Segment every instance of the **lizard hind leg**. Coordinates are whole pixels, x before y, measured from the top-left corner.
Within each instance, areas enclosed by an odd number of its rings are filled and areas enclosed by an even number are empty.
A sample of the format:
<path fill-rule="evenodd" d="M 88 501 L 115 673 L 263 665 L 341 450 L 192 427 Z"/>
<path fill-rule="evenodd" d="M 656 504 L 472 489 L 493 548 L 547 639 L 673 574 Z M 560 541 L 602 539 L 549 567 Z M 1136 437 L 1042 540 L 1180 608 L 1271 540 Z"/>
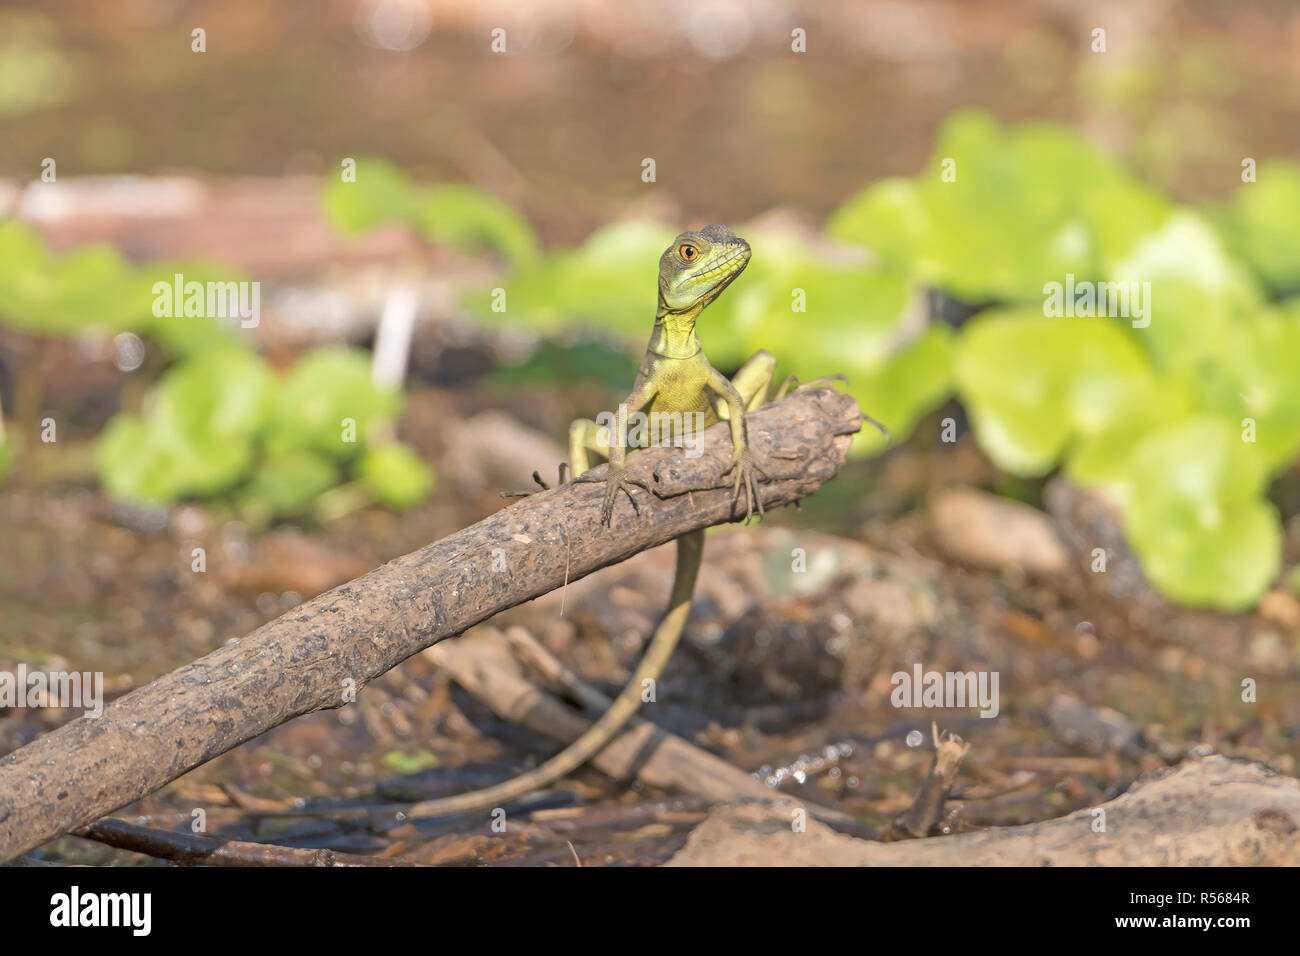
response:
<path fill-rule="evenodd" d="M 783 398 L 790 392 L 810 388 L 830 388 L 832 382 L 837 381 L 847 383 L 847 378 L 840 374 L 837 374 L 818 378 L 802 384 L 797 377 L 792 375 L 787 377 L 773 395 L 771 401 L 775 402 Z"/>
<path fill-rule="evenodd" d="M 593 460 L 593 454 L 603 461 L 609 457 L 608 429 L 589 419 L 576 419 L 571 423 L 569 431 L 569 461 L 573 476 L 578 477 L 600 462 Z"/>
<path fill-rule="evenodd" d="M 729 380 L 740 396 L 745 412 L 752 411 L 767 403 L 769 388 L 774 376 L 776 365 L 776 358 L 766 349 L 755 352 Z M 730 415 L 724 402 L 718 402 L 715 409 L 720 420 L 728 420 Z"/>

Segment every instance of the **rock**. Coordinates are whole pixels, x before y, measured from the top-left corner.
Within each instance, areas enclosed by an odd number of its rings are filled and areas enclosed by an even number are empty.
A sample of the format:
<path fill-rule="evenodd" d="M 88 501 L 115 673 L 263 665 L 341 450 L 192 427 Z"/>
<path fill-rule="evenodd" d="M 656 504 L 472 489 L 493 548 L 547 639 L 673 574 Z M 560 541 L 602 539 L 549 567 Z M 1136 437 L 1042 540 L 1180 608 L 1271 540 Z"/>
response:
<path fill-rule="evenodd" d="M 931 528 L 941 549 L 950 557 L 965 564 L 996 570 L 1019 569 L 1038 577 L 1051 577 L 1063 574 L 1069 568 L 1069 556 L 1047 515 L 1027 505 L 971 488 L 954 488 L 940 491 L 930 503 Z"/>
<path fill-rule="evenodd" d="M 1053 732 L 1066 743 L 1083 745 L 1100 752 L 1120 752 L 1136 755 L 1143 751 L 1142 733 L 1138 726 L 1118 711 L 1105 707 L 1092 707 L 1081 700 L 1066 694 L 1057 694 L 1048 706 L 1048 717 Z"/>
<path fill-rule="evenodd" d="M 1293 594 L 1280 589 L 1267 592 L 1261 600 L 1258 609 L 1260 616 L 1271 623 L 1292 632 L 1300 631 L 1300 603 Z"/>
<path fill-rule="evenodd" d="M 445 456 L 439 471 L 463 488 L 480 490 L 498 480 L 508 483 L 511 489 L 539 489 L 531 477 L 535 469 L 553 487 L 557 484 L 559 463 L 568 459 L 564 449 L 550 437 L 527 427 L 509 415 L 489 410 L 466 421 L 450 423 L 447 447 L 453 451 Z"/>
<path fill-rule="evenodd" d="M 230 555 L 219 564 L 222 583 L 229 590 L 255 594 L 293 592 L 301 599 L 308 599 L 373 570 L 374 565 L 359 558 L 346 549 L 336 547 L 300 532 L 285 529 L 270 532 L 257 539 L 244 556 Z"/>

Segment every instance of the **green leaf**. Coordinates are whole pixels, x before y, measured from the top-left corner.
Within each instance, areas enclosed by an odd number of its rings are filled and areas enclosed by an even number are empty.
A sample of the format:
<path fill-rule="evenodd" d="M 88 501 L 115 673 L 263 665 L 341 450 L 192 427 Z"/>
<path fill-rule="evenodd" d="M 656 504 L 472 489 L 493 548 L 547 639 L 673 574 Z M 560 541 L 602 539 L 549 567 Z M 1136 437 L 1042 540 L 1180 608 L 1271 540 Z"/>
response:
<path fill-rule="evenodd" d="M 1221 232 L 1233 252 L 1247 262 L 1275 295 L 1300 291 L 1300 250 L 1296 242 L 1297 224 L 1300 220 L 1300 164 L 1288 161 L 1272 161 L 1258 164 L 1255 182 L 1241 184 L 1232 203 L 1219 211 L 1216 217 Z"/>
<path fill-rule="evenodd" d="M 657 291 L 658 260 L 675 236 L 671 230 L 658 224 L 632 221 L 603 227 L 593 232 L 572 257 L 562 263 L 558 273 L 558 296 L 565 315 L 630 337 L 645 336 L 653 320 Z"/>
<path fill-rule="evenodd" d="M 268 447 L 274 451 L 302 448 L 316 449 L 340 460 L 349 459 L 357 454 L 377 428 L 391 421 L 401 408 L 402 394 L 378 388 L 372 381 L 369 355 L 363 351 L 345 348 L 326 348 L 311 352 L 299 360 L 282 383 L 268 438 Z"/>
<path fill-rule="evenodd" d="M 53 271 L 54 294 L 46 302 L 43 312 L 47 331 L 70 332 L 93 326 L 114 330 L 130 326 L 144 314 L 146 303 L 132 301 L 131 291 L 133 271 L 114 247 L 104 244 L 94 244 L 81 247 L 58 260 Z"/>
<path fill-rule="evenodd" d="M 720 338 L 742 344 L 745 357 L 762 347 L 772 351 L 790 371 L 804 379 L 833 373 L 875 370 L 887 357 L 909 301 L 909 286 L 903 277 L 874 268 L 858 266 L 836 266 L 805 258 L 773 269 L 765 278 L 742 276 L 737 285 L 748 280 L 736 300 L 732 332 Z M 715 348 L 711 328 L 701 328 L 698 333 L 714 363 L 727 364 L 726 349 Z M 712 307 L 701 317 L 701 325 L 711 325 L 724 316 L 714 316 Z M 805 311 L 794 311 L 797 304 Z"/>
<path fill-rule="evenodd" d="M 111 497 L 134 502 L 164 505 L 178 500 L 186 494 L 194 459 L 189 446 L 169 440 L 168 436 L 150 428 L 147 422 L 138 416 L 121 413 L 109 421 L 96 440 L 96 464 L 101 483 Z"/>
<path fill-rule="evenodd" d="M 148 307 L 146 302 L 136 303 L 131 296 L 132 270 L 113 247 L 103 244 L 86 245 L 59 259 L 49 258 L 36 234 L 17 224 L 7 224 L 0 232 L 0 313 L 14 324 L 44 335 L 65 335 L 96 326 L 112 330 L 124 329 Z"/>
<path fill-rule="evenodd" d="M 267 420 L 274 400 L 272 376 L 259 357 L 239 350 L 223 350 L 183 362 L 169 370 L 154 389 L 145 418 L 119 413 L 99 436 L 96 459 L 102 483 L 115 498 L 167 504 L 190 495 L 210 496 L 233 486 L 245 475 L 252 461 L 255 436 Z"/>
<path fill-rule="evenodd" d="M 58 260 L 49 255 L 39 235 L 19 222 L 0 223 L 0 320 L 45 335 L 68 335 L 93 327 L 112 333 L 128 330 L 151 334 L 171 351 L 184 355 L 244 344 L 242 339 L 212 318 L 186 317 L 178 306 L 175 316 L 155 316 L 155 284 L 161 282 L 170 289 L 174 273 L 183 273 L 188 281 L 242 281 L 228 270 L 211 264 L 158 262 L 142 267 L 131 266 L 112 246 L 101 244 L 84 245 Z"/>
<path fill-rule="evenodd" d="M 432 471 L 414 449 L 404 443 L 390 442 L 367 450 L 358 462 L 358 474 L 365 487 L 381 503 L 392 510 L 404 510 L 414 506 L 424 499 L 433 488 L 434 482 Z"/>
<path fill-rule="evenodd" d="M 389 769 L 399 774 L 408 775 L 419 773 L 439 766 L 440 762 L 437 756 L 427 750 L 422 749 L 414 753 L 409 754 L 401 751 L 391 751 L 383 755 L 383 764 Z"/>
<path fill-rule="evenodd" d="M 1247 440 L 1253 440 L 1271 473 L 1289 465 L 1300 451 L 1300 337 L 1300 303 L 1279 311 L 1261 310 L 1232 324 L 1231 345 L 1219 354 L 1213 364 L 1207 363 L 1200 367 L 1198 378 L 1204 408 L 1231 416 Z"/>
<path fill-rule="evenodd" d="M 1036 475 L 1050 471 L 1063 452 L 1072 432 L 1068 399 L 1068 332 L 1063 320 L 1031 316 L 988 315 L 969 322 L 959 343 L 954 370 L 958 388 L 975 427 L 975 436 L 981 448 L 1000 467 L 1015 474 Z"/>
<path fill-rule="evenodd" d="M 536 259 L 538 252 L 537 239 L 528 221 L 511 207 L 492 196 L 470 186 L 459 184 L 440 184 L 425 190 L 413 212 L 414 222 L 427 238 L 470 251 L 485 247 L 501 253 L 510 262 L 517 265 L 526 264 Z"/>
<path fill-rule="evenodd" d="M 185 315 L 185 302 L 174 302 L 174 277 L 180 274 L 186 284 L 197 282 L 207 289 L 209 283 L 241 283 L 249 280 L 238 272 L 212 262 L 160 260 L 136 269 L 126 292 L 133 306 L 124 326 L 147 334 L 160 342 L 169 352 L 182 356 L 198 356 L 214 350 L 251 349 L 251 338 L 241 333 L 239 317 L 208 315 L 206 293 L 203 316 Z M 228 312 L 237 311 L 237 303 L 225 306 Z"/>
<path fill-rule="evenodd" d="M 1156 192 L 1136 182 L 1116 163 L 1073 130 L 1050 124 L 1028 124 L 1006 131 L 983 113 L 958 113 L 944 124 L 931 162 L 910 187 L 895 179 L 876 184 L 845 205 L 829 222 L 832 235 L 867 245 L 878 252 L 889 269 L 905 269 L 912 275 L 969 303 L 1029 301 L 1041 297 L 1045 281 L 1063 281 L 1067 272 L 1092 280 L 1129 252 L 1136 240 L 1159 225 L 1168 214 L 1168 205 Z"/>
<path fill-rule="evenodd" d="M 1188 378 L 1168 376 L 1160 379 L 1144 376 L 1131 382 L 1132 391 L 1119 414 L 1112 415 L 1098 428 L 1081 433 L 1069 454 L 1064 470 L 1067 477 L 1081 485 L 1103 488 L 1122 506 L 1131 499 L 1129 459 L 1135 448 L 1152 432 L 1164 426 L 1188 419 L 1196 412 L 1198 405 L 1193 385 Z"/>
<path fill-rule="evenodd" d="M 1150 291 L 1144 293 L 1149 327 L 1135 329 L 1161 368 L 1193 368 L 1206 363 L 1214 364 L 1236 345 L 1235 329 L 1240 318 L 1259 309 L 1259 291 L 1247 273 L 1227 254 L 1217 236 L 1200 216 L 1185 211 L 1174 214 L 1162 228 L 1139 241 L 1129 256 L 1115 264 L 1108 277 L 1112 281 L 1137 283 Z"/>
<path fill-rule="evenodd" d="M 1281 559 L 1281 528 L 1275 508 L 1261 498 L 1268 471 L 1255 446 L 1242 442 L 1232 423 L 1210 417 L 1200 417 L 1154 432 L 1136 448 L 1130 463 L 1132 498 L 1124 519 L 1125 531 L 1150 580 L 1174 601 L 1239 611 L 1253 605 L 1278 573 Z"/>
<path fill-rule="evenodd" d="M 892 271 L 907 272 L 924 251 L 926 238 L 930 229 L 929 216 L 922 193 L 912 180 L 897 177 L 877 181 L 841 206 L 828 221 L 826 231 L 829 237 L 866 246 L 879 256 L 883 267 Z"/>
<path fill-rule="evenodd" d="M 1132 339 L 1109 319 L 1047 317 L 1030 313 L 995 313 L 979 317 L 967 325 L 958 348 L 955 371 L 959 391 L 974 423 L 977 442 L 998 466 L 1017 475 L 1041 475 L 1050 472 L 1076 437 L 1099 434 L 1152 393 L 1153 383 L 1147 361 Z"/>
<path fill-rule="evenodd" d="M 373 157 L 361 157 L 356 160 L 355 182 L 343 181 L 342 170 L 328 177 L 323 196 L 326 215 L 344 234 L 359 235 L 382 223 L 394 221 L 410 222 L 416 214 L 418 199 L 416 190 L 405 173 L 386 160 Z"/>
<path fill-rule="evenodd" d="M 54 294 L 52 274 L 53 264 L 43 241 L 34 229 L 16 220 L 0 222 L 0 317 L 12 324 L 36 330 L 40 329 L 43 310 Z"/>
<path fill-rule="evenodd" d="M 294 449 L 268 456 L 257 468 L 248 484 L 241 489 L 238 497 L 242 510 L 260 520 L 298 515 L 307 511 L 318 496 L 338 484 L 341 476 L 337 465 L 324 455 L 303 449 Z"/>
<path fill-rule="evenodd" d="M 953 345 L 951 332 L 945 326 L 935 326 L 908 345 L 875 372 L 851 376 L 849 389 L 866 413 L 889 429 L 889 440 L 868 422 L 854 439 L 850 452 L 853 457 L 870 455 L 899 444 L 907 439 L 923 416 L 946 401 L 952 390 Z"/>
<path fill-rule="evenodd" d="M 228 349 L 195 357 L 178 364 L 163 375 L 155 389 L 150 419 L 161 430 L 190 442 L 201 443 L 252 438 L 268 421 L 275 402 L 275 380 L 269 369 L 260 357 L 242 350 Z"/>
<path fill-rule="evenodd" d="M 475 290 L 463 296 L 462 303 L 474 313 L 488 320 L 521 322 L 541 333 L 555 332 L 574 324 L 587 325 L 643 344 L 653 319 L 657 290 L 657 261 L 674 236 L 669 228 L 656 224 L 636 220 L 609 225 L 593 232 L 579 249 L 558 253 L 516 271 L 500 285 L 505 291 L 505 312 L 493 311 L 494 295 L 489 289 Z"/>

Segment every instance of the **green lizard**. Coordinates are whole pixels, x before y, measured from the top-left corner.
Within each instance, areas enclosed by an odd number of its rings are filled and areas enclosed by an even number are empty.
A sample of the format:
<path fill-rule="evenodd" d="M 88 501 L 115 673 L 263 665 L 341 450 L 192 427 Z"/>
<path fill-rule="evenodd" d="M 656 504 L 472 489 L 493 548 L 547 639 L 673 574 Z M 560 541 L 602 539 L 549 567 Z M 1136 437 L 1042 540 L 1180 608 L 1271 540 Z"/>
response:
<path fill-rule="evenodd" d="M 705 356 L 694 328 L 701 313 L 745 268 L 752 254 L 748 243 L 725 226 L 714 225 L 680 234 L 660 258 L 655 325 L 631 392 L 616 411 L 613 436 L 627 436 L 630 415 L 645 413 L 648 417 L 647 433 L 666 443 L 692 439 L 699 430 L 720 421 L 729 421 L 733 453 L 724 475 L 733 474 L 733 494 L 745 497 L 746 520 L 764 510 L 757 480 L 768 477 L 752 462 L 747 440 L 744 414 L 768 402 L 776 359 L 764 349 L 754 354 L 730 380 L 712 367 Z M 477 791 L 424 802 L 412 810 L 421 817 L 437 816 L 491 807 L 518 798 L 563 778 L 603 748 L 638 710 L 645 681 L 657 680 L 683 631 L 701 561 L 705 534 L 700 530 L 677 537 L 677 563 L 667 612 L 660 622 L 636 671 L 606 712 L 568 747 L 536 768 L 503 783 Z M 627 476 L 625 441 L 611 440 L 611 429 L 584 418 L 570 425 L 570 465 L 576 482 L 604 482 L 601 524 L 611 528 L 616 500 L 622 491 L 639 513 L 634 487 L 650 490 L 644 482 Z M 587 475 L 596 455 L 610 462 L 605 478 Z M 770 400 L 781 398 L 796 380 L 788 378 Z"/>

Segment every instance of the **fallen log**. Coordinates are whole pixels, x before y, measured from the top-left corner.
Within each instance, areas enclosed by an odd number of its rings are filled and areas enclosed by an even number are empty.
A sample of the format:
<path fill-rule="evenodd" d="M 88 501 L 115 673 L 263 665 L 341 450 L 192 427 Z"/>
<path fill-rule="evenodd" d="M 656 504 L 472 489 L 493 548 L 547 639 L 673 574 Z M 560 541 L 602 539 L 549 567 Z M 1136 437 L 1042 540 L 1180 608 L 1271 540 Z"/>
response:
<path fill-rule="evenodd" d="M 1081 809 L 1062 818 L 1024 825 L 892 843 L 878 843 L 839 834 L 815 820 L 807 821 L 806 832 L 793 832 L 791 825 L 793 803 L 780 807 L 755 803 L 717 808 L 692 832 L 685 846 L 666 865 L 687 866 L 1292 866 L 1300 864 L 1300 780 L 1280 775 L 1257 763 L 1214 755 L 1143 775 L 1126 793 L 1098 807 Z"/>
<path fill-rule="evenodd" d="M 8 860 L 145 796 L 193 768 L 294 717 L 346 704 L 358 688 L 412 655 L 512 607 L 689 531 L 745 517 L 723 473 L 732 449 L 725 423 L 707 430 L 696 449 L 651 448 L 628 458 L 628 473 L 653 483 L 657 498 L 641 492 L 639 514 L 621 499 L 612 530 L 598 525 L 603 489 L 600 484 L 569 484 L 524 499 L 455 534 L 402 557 L 315 598 L 253 632 L 111 703 L 97 719 L 82 717 L 0 759 L 0 861 Z M 807 388 L 747 416 L 750 445 L 770 481 L 762 485 L 766 506 L 779 507 L 811 494 L 838 471 L 863 417 L 852 397 L 832 390 Z"/>

